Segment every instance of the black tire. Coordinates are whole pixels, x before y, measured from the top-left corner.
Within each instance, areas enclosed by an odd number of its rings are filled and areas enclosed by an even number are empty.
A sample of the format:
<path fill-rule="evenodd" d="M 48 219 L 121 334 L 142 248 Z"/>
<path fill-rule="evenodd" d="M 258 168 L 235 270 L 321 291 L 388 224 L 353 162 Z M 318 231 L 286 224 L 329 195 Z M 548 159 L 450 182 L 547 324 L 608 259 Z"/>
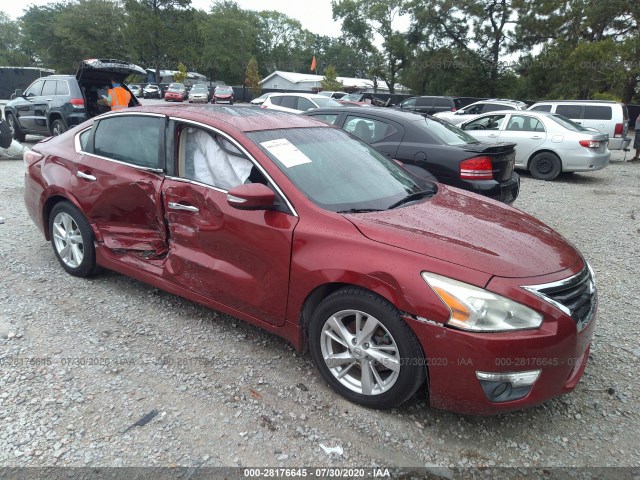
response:
<path fill-rule="evenodd" d="M 0 148 L 9 148 L 13 140 L 12 135 L 11 129 L 8 123 L 0 118 Z"/>
<path fill-rule="evenodd" d="M 402 319 L 399 312 L 391 303 L 369 291 L 356 287 L 347 287 L 335 292 L 322 301 L 313 314 L 309 328 L 309 343 L 312 356 L 321 374 L 331 387 L 348 400 L 369 408 L 386 409 L 396 407 L 411 398 L 426 380 L 426 371 L 423 353 L 415 334 Z M 343 332 L 352 334 L 351 341 L 335 333 L 333 326 L 337 322 L 344 327 Z M 330 368 L 325 359 L 329 355 L 341 356 L 335 365 Z M 361 337 L 355 336 L 357 319 L 361 315 Z M 365 375 L 369 380 L 369 392 L 365 392 Z M 342 379 L 336 378 L 342 372 Z M 369 372 L 366 376 L 365 369 Z"/>
<path fill-rule="evenodd" d="M 13 138 L 19 142 L 24 142 L 26 135 L 20 128 L 13 114 L 9 114 L 7 117 L 7 121 L 9 125 Z"/>
<path fill-rule="evenodd" d="M 533 177 L 540 180 L 553 180 L 562 172 L 562 164 L 558 156 L 550 152 L 542 152 L 535 155 L 531 160 L 529 165 L 529 169 Z"/>
<path fill-rule="evenodd" d="M 87 277 L 98 273 L 101 269 L 97 266 L 94 242 L 95 240 L 93 232 L 88 222 L 81 212 L 69 202 L 64 201 L 55 205 L 51 212 L 49 219 L 49 232 L 54 253 L 61 265 L 69 274 L 79 277 Z M 82 241 L 76 240 L 79 235 Z"/>
<path fill-rule="evenodd" d="M 234 101 L 230 101 L 230 105 L 233 105 L 234 103 Z"/>
<path fill-rule="evenodd" d="M 52 136 L 58 136 L 67 131 L 66 125 L 64 123 L 61 119 L 55 119 L 51 125 L 51 132 Z"/>

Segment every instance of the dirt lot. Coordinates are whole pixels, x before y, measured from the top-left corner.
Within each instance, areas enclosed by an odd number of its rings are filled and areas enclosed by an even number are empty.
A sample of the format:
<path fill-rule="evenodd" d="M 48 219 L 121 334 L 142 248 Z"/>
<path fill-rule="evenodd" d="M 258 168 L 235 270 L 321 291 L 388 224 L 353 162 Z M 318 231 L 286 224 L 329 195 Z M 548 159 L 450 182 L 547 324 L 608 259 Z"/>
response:
<path fill-rule="evenodd" d="M 600 302 L 597 328 L 589 364 L 576 392 L 524 411 L 492 417 L 468 417 L 429 409 L 424 397 L 414 399 L 401 408 L 385 412 L 367 410 L 343 400 L 323 383 L 307 354 L 300 356 L 283 340 L 233 319 L 112 272 L 88 280 L 71 277 L 58 265 L 51 248 L 28 217 L 23 204 L 23 166 L 20 160 L 0 160 L 0 281 L 0 466 L 250 466 L 417 467 L 452 478 L 459 468 L 640 466 L 640 417 L 636 402 L 639 396 L 640 334 L 640 164 L 624 163 L 622 153 L 614 153 L 611 165 L 598 173 L 565 175 L 553 182 L 540 182 L 523 173 L 521 195 L 514 206 L 534 215 L 556 228 L 582 251 L 595 270 Z M 146 425 L 124 430 L 155 408 L 159 413 Z M 341 447 L 343 453 L 326 454 L 322 446 Z M 624 470 L 615 476 L 629 479 L 633 472 Z M 461 470 L 487 474 L 492 470 Z"/>

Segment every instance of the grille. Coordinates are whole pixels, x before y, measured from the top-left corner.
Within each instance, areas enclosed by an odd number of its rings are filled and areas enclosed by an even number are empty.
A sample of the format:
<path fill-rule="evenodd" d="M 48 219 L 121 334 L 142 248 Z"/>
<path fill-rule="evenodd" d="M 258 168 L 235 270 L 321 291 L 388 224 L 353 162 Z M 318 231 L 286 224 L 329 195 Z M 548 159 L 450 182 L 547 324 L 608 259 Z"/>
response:
<path fill-rule="evenodd" d="M 592 272 L 586 265 L 582 272 L 574 276 L 561 281 L 548 284 L 522 287 L 554 305 L 573 318 L 577 325 L 579 331 L 583 330 L 591 321 L 593 318 L 597 301 L 597 293 Z"/>

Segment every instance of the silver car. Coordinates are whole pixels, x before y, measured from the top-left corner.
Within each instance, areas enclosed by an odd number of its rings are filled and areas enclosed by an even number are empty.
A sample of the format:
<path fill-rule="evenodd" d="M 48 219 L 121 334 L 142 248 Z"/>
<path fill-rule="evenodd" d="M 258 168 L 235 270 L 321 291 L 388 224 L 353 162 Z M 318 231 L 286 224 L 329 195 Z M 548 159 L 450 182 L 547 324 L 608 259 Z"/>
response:
<path fill-rule="evenodd" d="M 552 180 L 562 172 L 578 172 L 593 171 L 605 168 L 609 163 L 611 153 L 607 147 L 608 136 L 594 129 L 586 128 L 560 115 L 544 112 L 508 110 L 489 113 L 462 123 L 460 127 L 479 140 L 492 143 L 503 142 L 516 143 L 515 167 L 528 170 L 535 179 Z"/>
<path fill-rule="evenodd" d="M 527 104 L 520 101 L 505 99 L 488 99 L 470 104 L 454 112 L 450 111 L 438 112 L 433 115 L 454 125 L 458 125 L 463 122 L 477 118 L 479 115 L 496 111 L 511 110 L 527 110 Z"/>
<path fill-rule="evenodd" d="M 188 95 L 188 99 L 189 103 L 198 102 L 208 103 L 209 99 L 209 90 L 207 86 L 203 84 L 197 84 L 192 86 L 190 90 Z"/>

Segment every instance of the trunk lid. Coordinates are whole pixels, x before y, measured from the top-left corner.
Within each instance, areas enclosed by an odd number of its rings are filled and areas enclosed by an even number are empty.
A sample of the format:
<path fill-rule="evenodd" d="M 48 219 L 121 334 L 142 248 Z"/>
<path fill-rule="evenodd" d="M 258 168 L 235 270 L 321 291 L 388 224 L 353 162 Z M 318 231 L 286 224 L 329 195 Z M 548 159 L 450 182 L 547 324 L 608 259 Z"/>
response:
<path fill-rule="evenodd" d="M 476 154 L 479 156 L 490 156 L 493 169 L 493 179 L 500 182 L 511 179 L 515 163 L 515 143 L 499 143 L 495 144 L 479 142 L 471 144 L 459 145 L 462 150 Z"/>

